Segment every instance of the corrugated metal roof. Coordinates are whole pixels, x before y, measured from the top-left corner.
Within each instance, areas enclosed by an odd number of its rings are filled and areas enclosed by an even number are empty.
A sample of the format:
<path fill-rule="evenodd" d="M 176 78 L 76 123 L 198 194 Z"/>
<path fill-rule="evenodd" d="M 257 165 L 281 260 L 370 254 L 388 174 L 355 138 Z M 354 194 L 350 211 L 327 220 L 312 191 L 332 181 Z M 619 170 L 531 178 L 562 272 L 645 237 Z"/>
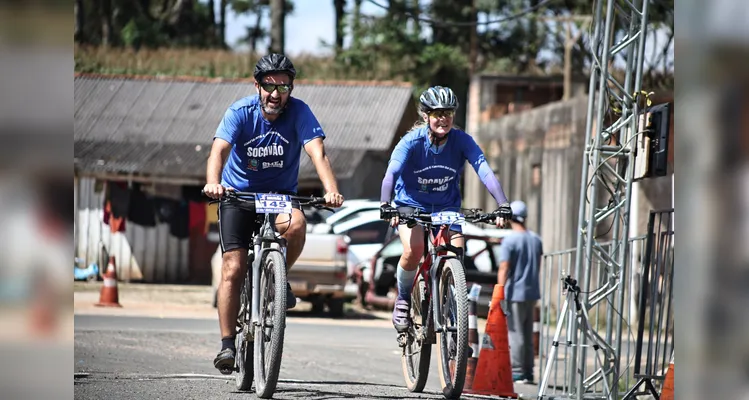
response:
<path fill-rule="evenodd" d="M 92 173 L 124 173 L 157 175 L 164 177 L 176 177 L 201 179 L 205 178 L 205 167 L 210 147 L 202 145 L 171 143 L 153 143 L 77 140 L 74 146 L 74 165 L 76 169 Z M 334 172 L 337 178 L 346 179 L 352 176 L 355 168 L 351 167 L 359 164 L 367 150 L 330 149 L 326 151 L 331 160 Z M 299 179 L 317 179 L 318 175 L 309 157 L 302 151 L 300 162 Z"/>
<path fill-rule="evenodd" d="M 255 93 L 252 82 L 218 82 L 206 80 L 92 76 L 80 74 L 75 77 L 75 111 L 74 132 L 77 167 L 85 171 L 134 172 L 195 176 L 195 168 L 201 177 L 213 135 L 228 106 L 238 99 Z M 307 103 L 319 120 L 327 136 L 325 144 L 330 153 L 336 174 L 343 177 L 360 162 L 366 151 L 388 151 L 394 139 L 412 93 L 411 85 L 394 83 L 351 82 L 311 83 L 297 82 L 293 94 Z M 302 156 L 300 179 L 309 170 L 314 171 L 307 157 Z M 196 146 L 201 146 L 202 151 L 195 151 Z"/>
<path fill-rule="evenodd" d="M 92 78 L 81 76 L 75 79 L 75 140 L 98 140 L 209 143 L 227 107 L 239 98 L 254 94 L 252 83 L 224 82 L 204 82 Z M 388 150 L 411 97 L 412 88 L 403 85 L 297 84 L 293 94 L 307 103 L 319 120 L 327 136 L 326 148 L 338 148 L 376 150 Z"/>

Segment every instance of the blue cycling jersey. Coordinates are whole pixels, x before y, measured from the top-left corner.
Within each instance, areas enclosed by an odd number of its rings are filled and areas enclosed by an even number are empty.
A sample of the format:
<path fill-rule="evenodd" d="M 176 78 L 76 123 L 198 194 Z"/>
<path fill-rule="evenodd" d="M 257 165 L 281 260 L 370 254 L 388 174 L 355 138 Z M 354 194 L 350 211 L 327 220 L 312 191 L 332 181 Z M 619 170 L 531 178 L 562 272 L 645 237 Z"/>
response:
<path fill-rule="evenodd" d="M 506 198 L 499 183 L 487 163 L 481 150 L 472 137 L 462 130 L 454 128 L 449 132 L 447 142 L 436 149 L 430 140 L 427 126 L 410 131 L 402 138 L 393 151 L 382 186 L 381 202 L 390 202 L 393 189 L 393 181 L 396 177 L 394 202 L 396 206 L 407 206 L 419 208 L 427 212 L 457 210 L 461 204 L 459 185 L 465 162 L 469 162 L 499 204 L 507 203 Z"/>
<path fill-rule="evenodd" d="M 307 104 L 296 98 L 290 97 L 283 113 L 273 122 L 266 120 L 262 113 L 260 95 L 241 98 L 229 107 L 217 129 L 214 139 L 222 139 L 233 145 L 232 149 L 222 173 L 221 185 L 241 191 L 266 192 L 270 191 L 296 193 L 297 189 L 301 149 L 306 144 L 313 139 L 320 138 L 324 139 L 325 135 L 319 123 Z"/>

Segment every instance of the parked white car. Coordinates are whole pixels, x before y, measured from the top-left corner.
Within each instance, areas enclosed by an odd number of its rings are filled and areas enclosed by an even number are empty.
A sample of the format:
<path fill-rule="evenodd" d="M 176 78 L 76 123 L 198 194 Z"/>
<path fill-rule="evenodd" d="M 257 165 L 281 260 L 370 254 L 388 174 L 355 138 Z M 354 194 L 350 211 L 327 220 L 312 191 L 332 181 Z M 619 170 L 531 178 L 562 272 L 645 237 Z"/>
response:
<path fill-rule="evenodd" d="M 379 208 L 375 211 L 365 211 L 352 214 L 352 218 L 341 221 L 333 225 L 327 233 L 342 234 L 346 235 L 351 239 L 348 243 L 348 271 L 350 277 L 356 265 L 363 260 L 370 259 L 395 232 L 394 228 L 390 227 L 388 221 L 380 219 L 380 213 Z"/>
<path fill-rule="evenodd" d="M 341 208 L 340 208 L 334 213 L 323 216 L 323 221 L 309 223 L 310 219 L 308 217 L 308 224 L 307 231 L 314 233 L 328 233 L 334 225 L 351 220 L 357 217 L 360 213 L 370 211 L 379 211 L 380 205 L 379 201 L 356 199 L 351 200 L 346 200 Z"/>

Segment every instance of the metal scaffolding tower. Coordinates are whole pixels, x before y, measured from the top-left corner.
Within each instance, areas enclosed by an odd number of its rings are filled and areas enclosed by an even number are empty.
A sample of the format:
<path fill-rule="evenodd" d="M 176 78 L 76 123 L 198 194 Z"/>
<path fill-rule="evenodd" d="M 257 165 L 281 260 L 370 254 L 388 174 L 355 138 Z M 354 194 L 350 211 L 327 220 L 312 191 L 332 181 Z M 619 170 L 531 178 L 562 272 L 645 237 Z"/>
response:
<path fill-rule="evenodd" d="M 649 0 L 596 0 L 593 22 L 593 32 L 590 43 L 593 62 L 591 66 L 586 133 L 592 134 L 584 152 L 577 247 L 574 271 L 568 271 L 579 283 L 578 293 L 582 307 L 587 311 L 600 302 L 609 302 L 605 325 L 605 333 L 601 332 L 603 345 L 590 336 L 590 326 L 587 322 L 587 312 L 578 311 L 558 316 L 560 327 L 565 319 L 570 358 L 564 361 L 569 368 L 566 396 L 577 399 L 591 398 L 619 399 L 618 382 L 621 376 L 622 314 L 625 286 L 621 281 L 629 266 L 628 246 L 629 214 L 633 177 L 634 151 L 640 129 L 639 115 L 644 96 L 640 95 L 643 71 Z M 595 371 L 587 372 L 586 351 L 601 352 L 601 367 Z M 594 263 L 598 266 L 603 265 L 605 273 L 596 279 L 596 286 L 591 290 L 591 273 Z M 626 65 L 623 74 L 615 62 L 617 55 L 623 55 Z M 603 245 L 599 238 L 604 234 L 610 235 L 610 245 Z M 539 386 L 539 399 L 544 398 L 544 388 Z M 597 390 L 593 386 L 601 382 L 604 390 Z M 587 343 L 588 336 L 595 341 L 591 344 Z"/>

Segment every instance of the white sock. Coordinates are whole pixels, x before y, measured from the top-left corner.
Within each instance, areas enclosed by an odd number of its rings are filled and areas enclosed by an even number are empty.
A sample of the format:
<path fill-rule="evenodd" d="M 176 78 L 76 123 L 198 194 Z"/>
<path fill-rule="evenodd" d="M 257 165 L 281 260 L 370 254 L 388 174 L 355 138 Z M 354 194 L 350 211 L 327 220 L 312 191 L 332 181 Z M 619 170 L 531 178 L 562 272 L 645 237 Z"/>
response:
<path fill-rule="evenodd" d="M 399 265 L 397 268 L 396 274 L 398 291 L 398 298 L 403 299 L 410 302 L 412 286 L 417 273 L 417 269 L 410 271 L 405 270 Z"/>

